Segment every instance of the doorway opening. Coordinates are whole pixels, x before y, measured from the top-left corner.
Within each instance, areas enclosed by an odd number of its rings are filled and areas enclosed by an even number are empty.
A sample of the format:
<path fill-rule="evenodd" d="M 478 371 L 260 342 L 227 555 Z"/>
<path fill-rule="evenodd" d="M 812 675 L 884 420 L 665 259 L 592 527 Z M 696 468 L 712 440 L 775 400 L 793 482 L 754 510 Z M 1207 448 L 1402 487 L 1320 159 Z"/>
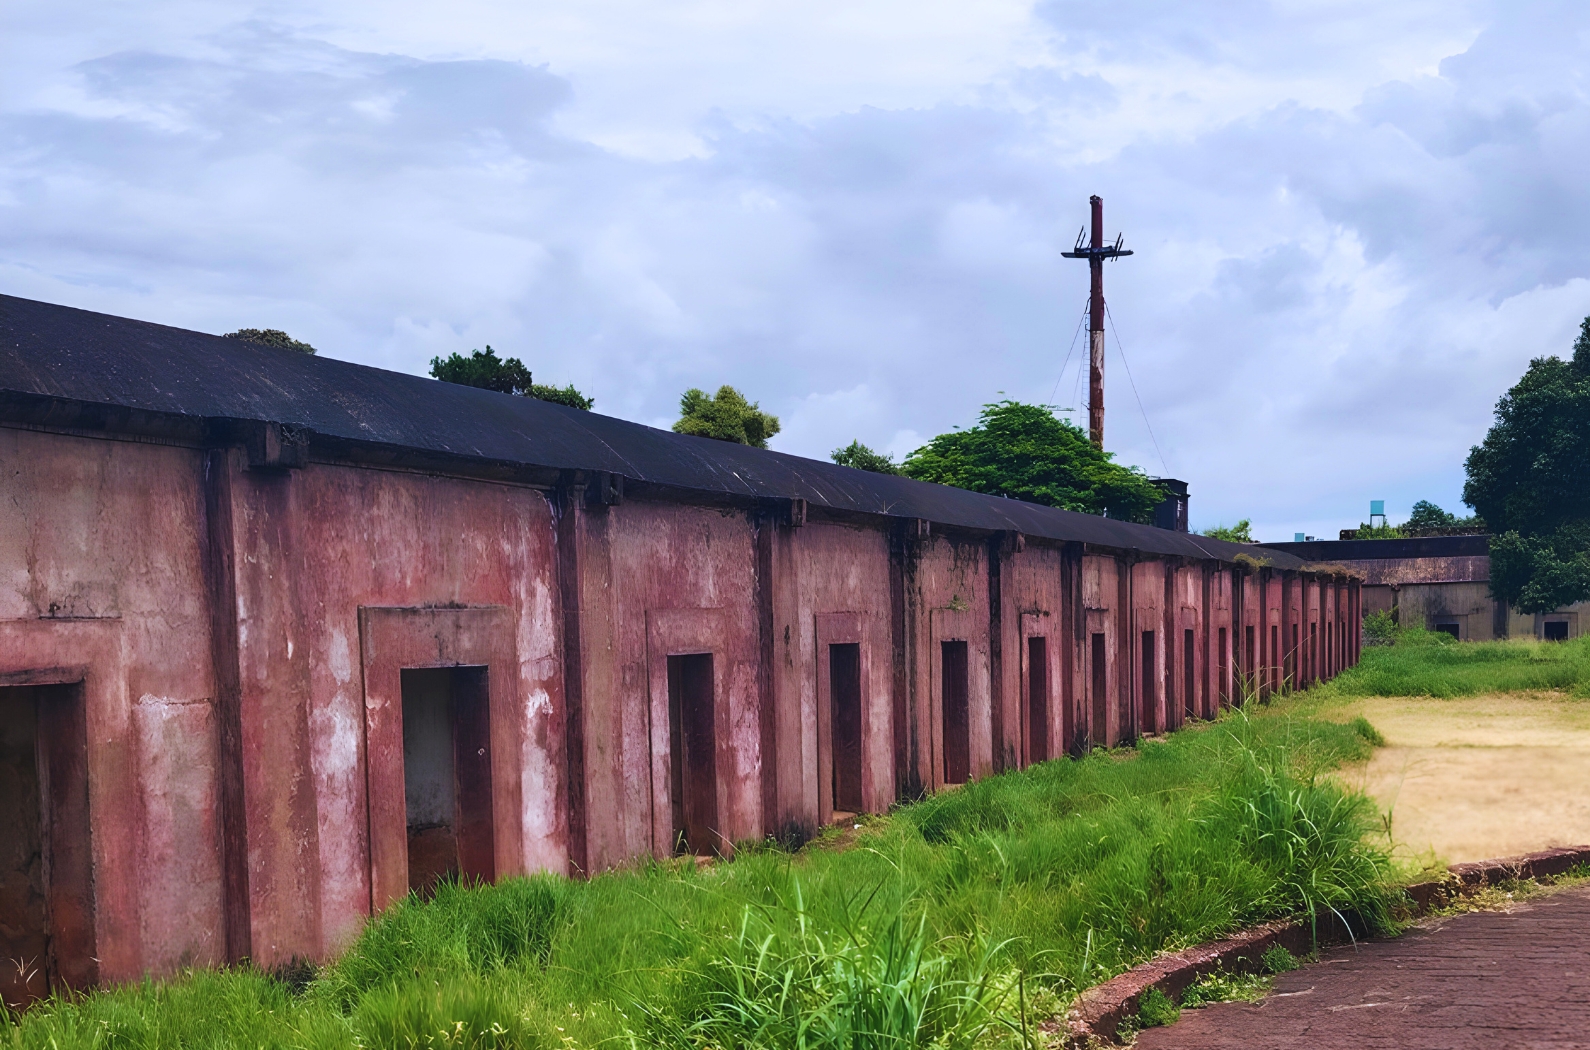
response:
<path fill-rule="evenodd" d="M 1290 646 L 1285 657 L 1285 672 L 1288 688 L 1300 688 L 1298 668 L 1299 625 L 1294 622 L 1291 626 Z"/>
<path fill-rule="evenodd" d="M 1183 708 L 1185 716 L 1190 719 L 1196 716 L 1195 643 L 1195 630 L 1187 627 L 1183 633 Z"/>
<path fill-rule="evenodd" d="M 1154 733 L 1159 728 L 1156 724 L 1158 693 L 1157 687 L 1156 644 L 1155 631 L 1142 631 L 1141 636 L 1141 724 L 1143 733 Z"/>
<path fill-rule="evenodd" d="M 1108 721 L 1106 655 L 1105 633 L 1100 632 L 1091 633 L 1090 660 L 1090 682 L 1091 688 L 1093 729 L 1091 741 L 1093 746 L 1104 747 L 1109 746 Z"/>
<path fill-rule="evenodd" d="M 1238 665 L 1242 678 L 1239 688 L 1244 695 L 1250 689 L 1256 689 L 1258 680 L 1257 671 L 1257 653 L 1255 627 L 1247 624 L 1244 629 L 1244 641 L 1243 652 L 1239 658 Z"/>
<path fill-rule="evenodd" d="M 86 714 L 81 683 L 0 688 L 0 1002 L 17 1011 L 55 991 L 88 989 L 97 981 L 88 786 Z"/>
<path fill-rule="evenodd" d="M 1272 691 L 1277 690 L 1281 687 L 1280 679 L 1281 674 L 1279 665 L 1281 661 L 1279 640 L 1280 636 L 1280 626 L 1272 624 L 1270 628 L 1269 645 L 1269 651 L 1267 661 L 1267 676 L 1269 680 L 1269 686 Z"/>
<path fill-rule="evenodd" d="M 941 668 L 943 747 L 943 779 L 945 784 L 960 784 L 970 780 L 969 699 L 969 676 L 968 645 L 967 641 L 943 641 L 941 645 Z"/>
<path fill-rule="evenodd" d="M 829 644 L 831 758 L 833 819 L 859 813 L 863 810 L 862 785 L 862 695 L 860 645 L 856 643 Z"/>
<path fill-rule="evenodd" d="M 1568 641 L 1568 624 L 1565 619 L 1556 621 L 1546 621 L 1542 624 L 1543 634 L 1543 639 L 1547 641 Z M 1437 630 L 1445 630 L 1445 625 L 1437 624 Z M 1449 632 L 1456 638 L 1456 631 Z"/>
<path fill-rule="evenodd" d="M 489 884 L 495 877 L 488 673 L 485 666 L 410 668 L 400 670 L 409 879 L 409 890 L 427 897 L 444 878 Z"/>
<path fill-rule="evenodd" d="M 714 670 L 711 652 L 668 656 L 671 800 L 675 854 L 712 855 L 719 852 L 717 793 Z"/>
<path fill-rule="evenodd" d="M 1222 706 L 1229 704 L 1230 697 L 1229 684 L 1228 636 L 1227 628 L 1221 627 L 1218 632 L 1217 667 L 1217 692 L 1219 700 Z"/>
<path fill-rule="evenodd" d="M 1050 757 L 1048 700 L 1049 696 L 1049 676 L 1047 658 L 1047 639 L 1041 635 L 1028 638 L 1028 763 L 1043 762 Z"/>

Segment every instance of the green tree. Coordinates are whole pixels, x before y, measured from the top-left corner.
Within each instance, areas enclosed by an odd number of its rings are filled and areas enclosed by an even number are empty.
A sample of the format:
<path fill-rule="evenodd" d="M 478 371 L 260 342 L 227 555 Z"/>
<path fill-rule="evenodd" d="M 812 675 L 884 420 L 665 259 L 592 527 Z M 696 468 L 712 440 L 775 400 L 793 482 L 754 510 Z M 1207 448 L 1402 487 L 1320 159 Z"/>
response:
<path fill-rule="evenodd" d="M 583 395 L 571 384 L 562 388 L 534 383 L 531 371 L 517 358 L 499 359 L 489 343 L 484 351 L 475 350 L 468 358 L 455 352 L 447 358 L 432 358 L 430 374 L 435 378 L 447 382 L 533 398 L 589 411 L 594 405 L 594 399 Z"/>
<path fill-rule="evenodd" d="M 1476 515 L 1461 517 L 1446 511 L 1429 501 L 1421 500 L 1414 504 L 1410 517 L 1400 528 L 1405 532 L 1444 528 L 1471 528 L 1477 531 L 1484 531 L 1484 522 Z"/>
<path fill-rule="evenodd" d="M 901 469 L 905 476 L 1065 509 L 1148 523 L 1165 497 L 1160 488 L 1140 471 L 1114 463 L 1112 455 L 1094 447 L 1080 428 L 1054 415 L 1052 407 L 1005 400 L 983 406 L 977 426 L 940 435 L 906 457 Z"/>
<path fill-rule="evenodd" d="M 1406 529 L 1427 529 L 1453 527 L 1457 522 L 1457 517 L 1429 501 L 1421 500 L 1414 504 L 1409 518 L 1402 527 Z"/>
<path fill-rule="evenodd" d="M 236 339 L 252 343 L 296 351 L 310 355 L 316 354 L 316 349 L 309 344 L 292 338 L 282 330 L 245 328 L 225 334 L 225 338 Z"/>
<path fill-rule="evenodd" d="M 1361 522 L 1355 532 L 1354 538 L 1359 540 L 1380 539 L 1397 539 L 1405 537 L 1402 527 L 1387 524 L 1373 525 Z"/>
<path fill-rule="evenodd" d="M 900 474 L 900 467 L 894 463 L 892 455 L 876 451 L 854 439 L 850 445 L 831 452 L 831 460 L 836 464 L 870 472 L 895 475 Z"/>
<path fill-rule="evenodd" d="M 1590 425 L 1590 319 L 1585 318 L 1570 361 L 1551 356 L 1532 360 L 1522 379 L 1497 402 L 1495 422 L 1482 443 L 1472 449 L 1466 463 L 1467 478 L 1462 498 L 1494 532 L 1491 544 L 1491 588 L 1494 595 L 1524 612 L 1540 612 L 1590 598 Z"/>
<path fill-rule="evenodd" d="M 758 403 L 750 402 L 735 388 L 724 384 L 713 397 L 696 388 L 688 389 L 681 397 L 681 417 L 672 427 L 674 432 L 765 448 L 769 438 L 780 432 L 780 423 L 777 417 L 761 411 Z"/>
<path fill-rule="evenodd" d="M 1201 535 L 1223 541 L 1239 543 L 1250 543 L 1255 542 L 1251 534 L 1251 520 L 1246 518 L 1240 520 L 1233 526 L 1218 525 L 1204 530 Z"/>

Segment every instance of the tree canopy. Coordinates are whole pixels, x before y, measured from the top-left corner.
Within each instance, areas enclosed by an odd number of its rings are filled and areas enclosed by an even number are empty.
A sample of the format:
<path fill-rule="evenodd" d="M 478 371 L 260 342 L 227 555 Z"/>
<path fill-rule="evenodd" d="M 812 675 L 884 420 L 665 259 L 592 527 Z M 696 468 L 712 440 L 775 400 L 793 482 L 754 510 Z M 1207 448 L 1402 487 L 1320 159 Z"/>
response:
<path fill-rule="evenodd" d="M 316 354 L 316 349 L 310 344 L 294 339 L 282 330 L 245 328 L 225 334 L 225 338 L 236 339 L 257 344 L 291 350 L 311 355 Z"/>
<path fill-rule="evenodd" d="M 712 396 L 697 388 L 688 389 L 681 397 L 681 418 L 672 425 L 674 432 L 765 448 L 769 439 L 780 431 L 780 423 L 777 417 L 760 410 L 758 403 L 748 401 L 741 392 L 725 384 Z"/>
<path fill-rule="evenodd" d="M 1404 533 L 1425 530 L 1449 528 L 1468 528 L 1483 529 L 1485 523 L 1476 515 L 1461 517 L 1446 511 L 1429 501 L 1421 500 L 1414 503 L 1409 519 L 1398 528 Z"/>
<path fill-rule="evenodd" d="M 1204 530 L 1200 535 L 1229 542 L 1248 543 L 1254 542 L 1251 532 L 1251 519 L 1241 519 L 1233 526 L 1218 525 Z"/>
<path fill-rule="evenodd" d="M 1590 317 L 1585 318 L 1570 361 L 1551 356 L 1532 360 L 1522 379 L 1497 402 L 1494 423 L 1482 443 L 1472 449 L 1466 463 L 1467 478 L 1462 497 L 1491 528 L 1491 587 L 1494 595 L 1524 612 L 1541 612 L 1590 598 L 1590 423 Z"/>
<path fill-rule="evenodd" d="M 1138 470 L 1114 463 L 1112 454 L 1095 448 L 1081 428 L 1056 416 L 1051 407 L 1005 400 L 983 406 L 977 425 L 938 436 L 906 457 L 900 471 L 914 478 L 1065 509 L 1143 523 L 1152 522 L 1155 509 L 1166 496 L 1159 486 Z"/>
<path fill-rule="evenodd" d="M 858 440 L 853 440 L 850 445 L 833 451 L 830 458 L 836 464 L 870 472 L 895 475 L 900 473 L 900 467 L 893 460 L 892 455 L 878 452 L 863 444 Z"/>
<path fill-rule="evenodd" d="M 588 411 L 594 406 L 594 399 L 583 395 L 571 384 L 562 388 L 534 383 L 531 372 L 519 358 L 499 359 L 489 343 L 483 351 L 475 350 L 468 358 L 455 352 L 445 359 L 432 358 L 430 374 L 441 381 L 491 390 L 502 393 L 525 396 Z"/>

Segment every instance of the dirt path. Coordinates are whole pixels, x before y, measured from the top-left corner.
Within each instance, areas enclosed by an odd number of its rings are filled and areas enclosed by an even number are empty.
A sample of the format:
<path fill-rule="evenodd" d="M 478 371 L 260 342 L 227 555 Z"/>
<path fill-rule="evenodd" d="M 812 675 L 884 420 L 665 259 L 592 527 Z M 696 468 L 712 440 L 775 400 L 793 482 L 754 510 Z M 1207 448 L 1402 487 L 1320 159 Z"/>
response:
<path fill-rule="evenodd" d="M 1476 912 L 1433 922 L 1393 940 L 1331 950 L 1317 963 L 1278 977 L 1271 995 L 1258 1004 L 1231 1003 L 1184 1011 L 1175 1025 L 1141 1032 L 1135 1046 L 1141 1050 L 1225 1048 L 1429 1048 L 1433 1050 L 1590 1047 L 1590 886 L 1535 897 L 1504 912 Z"/>
<path fill-rule="evenodd" d="M 1555 846 L 1590 842 L 1590 701 L 1547 695 L 1498 695 L 1450 700 L 1418 698 L 1373 698 L 1353 701 L 1331 711 L 1329 717 L 1365 716 L 1389 741 L 1366 766 L 1345 776 L 1392 813 L 1392 836 L 1404 858 L 1438 859 L 1444 864 L 1515 855 Z"/>

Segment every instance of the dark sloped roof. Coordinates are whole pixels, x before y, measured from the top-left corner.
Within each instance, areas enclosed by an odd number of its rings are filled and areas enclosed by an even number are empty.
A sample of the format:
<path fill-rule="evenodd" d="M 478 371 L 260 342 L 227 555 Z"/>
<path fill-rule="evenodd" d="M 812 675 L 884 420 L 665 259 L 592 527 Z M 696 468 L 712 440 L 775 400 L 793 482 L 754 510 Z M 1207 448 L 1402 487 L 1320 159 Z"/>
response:
<path fill-rule="evenodd" d="M 1356 540 L 1320 540 L 1261 544 L 1266 548 L 1292 554 L 1310 561 L 1329 562 L 1353 560 L 1437 558 L 1489 556 L 1489 536 L 1485 534 L 1467 534 L 1388 539 Z"/>
<path fill-rule="evenodd" d="M 977 530 L 1011 530 L 1034 536 L 1157 553 L 1232 560 L 1239 553 L 1261 554 L 1277 567 L 1298 568 L 1303 562 L 1290 554 L 1020 502 L 745 446 L 686 436 L 563 406 L 161 325 L 0 295 L 0 413 L 16 417 L 24 404 L 44 399 L 190 421 L 247 420 L 287 424 L 344 442 L 531 467 L 615 472 L 636 481 L 729 497 L 798 498 L 836 511 L 913 518 Z M 102 427 L 115 429 L 116 412 L 101 413 Z"/>

